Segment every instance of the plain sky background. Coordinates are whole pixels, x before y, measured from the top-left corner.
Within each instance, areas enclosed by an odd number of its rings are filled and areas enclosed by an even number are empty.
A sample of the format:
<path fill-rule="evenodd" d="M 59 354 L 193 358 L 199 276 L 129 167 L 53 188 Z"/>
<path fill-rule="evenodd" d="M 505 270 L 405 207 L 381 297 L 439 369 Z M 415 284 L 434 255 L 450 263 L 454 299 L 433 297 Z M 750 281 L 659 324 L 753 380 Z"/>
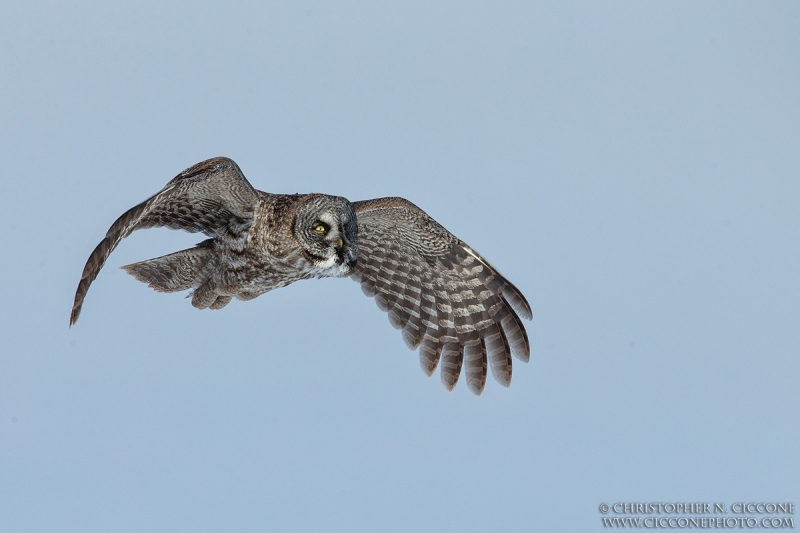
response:
<path fill-rule="evenodd" d="M 3 235 L 0 294 L 0 530 L 9 532 L 402 531 L 600 531 L 599 503 L 800 501 L 800 3 L 794 2 L 490 2 L 83 3 L 4 0 L 0 20 L 0 138 Z M 275 193 L 324 192 L 357 200 L 385 196 L 407 197 L 484 255 L 527 296 L 533 309 L 531 362 L 516 362 L 509 390 L 490 379 L 482 397 L 472 396 L 462 379 L 452 394 L 424 373 L 386 317 L 349 279 L 306 281 L 218 311 L 196 311 L 181 294 L 158 295 L 116 267 L 191 246 L 202 237 L 165 230 L 140 231 L 121 243 L 89 292 L 81 320 L 67 329 L 72 300 L 85 260 L 119 214 L 153 194 L 187 166 L 219 154 L 235 158 L 254 187 Z"/>

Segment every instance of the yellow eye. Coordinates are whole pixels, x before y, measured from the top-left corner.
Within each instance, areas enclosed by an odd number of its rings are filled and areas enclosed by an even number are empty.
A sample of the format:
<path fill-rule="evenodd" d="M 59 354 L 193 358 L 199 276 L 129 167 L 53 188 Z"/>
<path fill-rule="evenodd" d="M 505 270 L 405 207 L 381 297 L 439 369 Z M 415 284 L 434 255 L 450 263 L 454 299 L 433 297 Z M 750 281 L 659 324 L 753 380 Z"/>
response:
<path fill-rule="evenodd" d="M 314 230 L 319 233 L 325 233 L 327 230 L 326 226 L 322 225 L 323 224 L 319 224 L 314 227 Z"/>

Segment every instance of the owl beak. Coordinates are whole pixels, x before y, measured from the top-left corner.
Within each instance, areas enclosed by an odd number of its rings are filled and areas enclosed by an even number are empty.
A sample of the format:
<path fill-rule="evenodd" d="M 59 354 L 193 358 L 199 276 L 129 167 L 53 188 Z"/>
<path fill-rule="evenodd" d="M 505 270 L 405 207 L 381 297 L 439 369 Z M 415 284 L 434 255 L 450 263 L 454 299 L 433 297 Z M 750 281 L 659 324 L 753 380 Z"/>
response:
<path fill-rule="evenodd" d="M 336 250 L 338 258 L 338 263 L 350 267 L 355 261 L 355 251 L 351 245 L 349 241 L 344 240 L 343 237 L 339 237 L 338 240 Z"/>

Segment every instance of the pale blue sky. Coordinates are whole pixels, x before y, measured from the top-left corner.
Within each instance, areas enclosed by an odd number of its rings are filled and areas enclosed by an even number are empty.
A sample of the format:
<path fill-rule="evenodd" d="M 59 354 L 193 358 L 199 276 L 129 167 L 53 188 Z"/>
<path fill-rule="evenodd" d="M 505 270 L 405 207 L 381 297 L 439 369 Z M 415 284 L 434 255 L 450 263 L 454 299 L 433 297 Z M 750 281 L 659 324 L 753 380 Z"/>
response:
<path fill-rule="evenodd" d="M 0 143 L 5 237 L 0 296 L 0 530 L 12 532 L 269 531 L 592 531 L 602 529 L 597 505 L 622 501 L 800 501 L 800 360 L 800 4 L 793 2 L 414 3 L 99 3 L 5 1 L 0 19 Z M 85 259 L 114 220 L 191 164 L 219 154 L 234 158 L 255 187 L 272 192 L 326 192 L 356 200 L 384 196 L 408 197 L 484 255 L 527 296 L 533 310 L 531 363 L 516 363 L 510 390 L 490 380 L 482 397 L 473 397 L 462 380 L 452 394 L 425 375 L 385 316 L 350 280 L 308 281 L 217 311 L 196 311 L 182 295 L 158 295 L 116 267 L 193 245 L 199 237 L 165 230 L 140 231 L 122 243 L 92 287 L 78 325 L 67 328 L 72 299 Z"/>

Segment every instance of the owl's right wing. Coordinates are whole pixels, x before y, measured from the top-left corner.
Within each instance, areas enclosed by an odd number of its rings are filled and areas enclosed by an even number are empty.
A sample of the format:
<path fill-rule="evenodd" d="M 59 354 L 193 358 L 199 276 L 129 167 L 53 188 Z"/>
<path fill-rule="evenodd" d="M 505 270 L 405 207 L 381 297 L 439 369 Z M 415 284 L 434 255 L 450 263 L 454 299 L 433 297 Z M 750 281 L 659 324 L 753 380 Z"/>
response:
<path fill-rule="evenodd" d="M 509 387 L 512 373 L 511 353 L 526 363 L 529 359 L 529 341 L 520 317 L 531 319 L 531 309 L 521 292 L 475 251 L 410 202 L 401 198 L 384 198 L 353 203 L 358 222 L 358 258 L 351 277 L 360 283 L 365 295 L 374 296 L 379 307 L 388 313 L 393 326 L 402 330 L 403 338 L 412 349 L 418 348 L 422 370 L 431 375 L 441 361 L 441 380 L 449 391 L 456 385 L 463 364 L 469 389 L 479 395 L 484 388 L 487 372 L 487 358 L 496 381 Z"/>
<path fill-rule="evenodd" d="M 192 232 L 201 232 L 211 237 L 224 236 L 234 243 L 244 238 L 253 221 L 255 207 L 258 200 L 257 193 L 244 176 L 236 163 L 228 158 L 220 157 L 204 161 L 185 170 L 173 179 L 157 194 L 126 212 L 114 222 L 103 239 L 89 256 L 77 288 L 70 318 L 70 327 L 77 321 L 88 289 L 119 242 L 136 230 L 157 227 L 164 227 Z"/>

